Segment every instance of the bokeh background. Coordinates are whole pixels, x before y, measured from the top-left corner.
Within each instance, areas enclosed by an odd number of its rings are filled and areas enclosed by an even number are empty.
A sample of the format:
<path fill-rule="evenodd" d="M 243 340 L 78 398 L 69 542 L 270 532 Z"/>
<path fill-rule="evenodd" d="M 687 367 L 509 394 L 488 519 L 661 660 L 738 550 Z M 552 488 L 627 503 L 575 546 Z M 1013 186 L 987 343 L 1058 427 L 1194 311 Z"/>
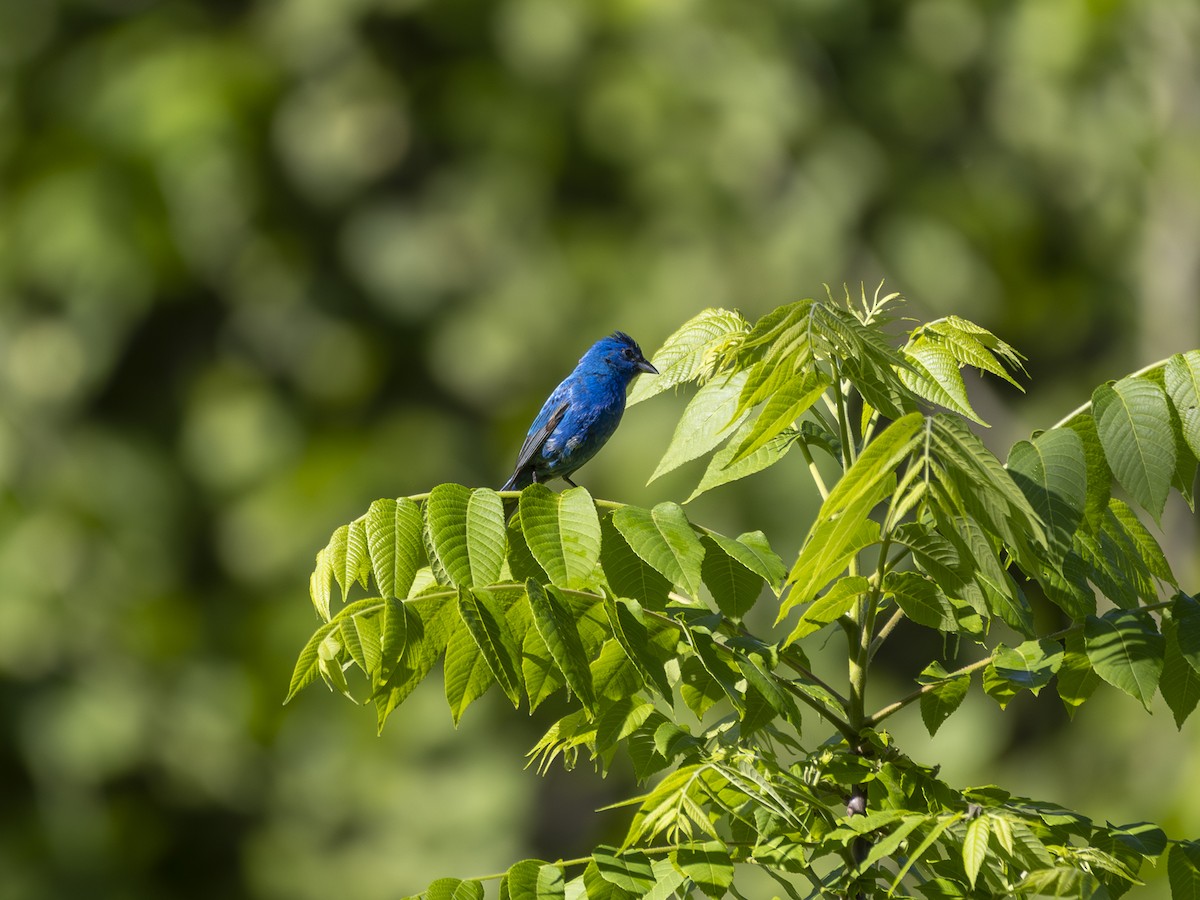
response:
<path fill-rule="evenodd" d="M 417 890 L 437 875 L 495 872 L 524 855 L 571 856 L 621 824 L 621 814 L 590 812 L 629 788 L 628 777 L 523 773 L 523 755 L 545 722 L 482 700 L 455 733 L 435 678 L 375 735 L 373 713 L 315 689 L 280 707 L 295 655 L 316 622 L 305 593 L 310 560 L 332 530 L 378 497 L 414 493 L 444 481 L 499 485 L 542 398 L 596 337 L 620 327 L 652 350 L 682 321 L 708 305 L 736 306 L 753 318 L 782 302 L 885 278 L 923 319 L 953 312 L 980 321 L 1029 355 L 1029 393 L 981 387 L 976 394 L 997 452 L 1082 402 L 1095 384 L 1200 343 L 1200 7 L 1192 0 L 760 0 L 0 0 L 0 896 L 13 900 L 73 897 L 392 898 Z M 1119 822 L 1154 818 L 1177 836 L 1200 836 L 1200 723 L 1177 733 L 1163 704 L 1149 721 L 1127 697 L 1097 698 L 1069 728 L 1054 696 L 1018 699 L 1006 715 L 977 697 L 931 742 L 915 718 L 893 723 L 907 750 L 959 784 L 995 781 Z M 579 476 L 594 493 L 643 504 L 687 495 L 697 467 L 645 486 L 684 397 L 632 408 L 616 438 Z M 813 499 L 798 470 L 787 465 L 692 504 L 695 518 L 732 531 L 763 527 L 785 557 L 799 546 Z M 1200 585 L 1200 551 L 1187 509 L 1173 504 L 1161 532 L 1185 585 Z M 898 685 L 927 648 L 900 641 L 887 662 Z"/>

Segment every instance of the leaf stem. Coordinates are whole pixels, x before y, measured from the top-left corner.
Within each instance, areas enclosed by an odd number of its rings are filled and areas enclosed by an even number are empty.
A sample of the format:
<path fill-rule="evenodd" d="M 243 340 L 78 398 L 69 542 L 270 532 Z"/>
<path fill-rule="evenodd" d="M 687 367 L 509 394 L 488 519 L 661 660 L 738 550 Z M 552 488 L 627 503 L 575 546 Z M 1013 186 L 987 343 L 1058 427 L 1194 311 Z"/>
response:
<path fill-rule="evenodd" d="M 1049 430 L 1065 426 L 1076 417 L 1082 414 L 1092 407 L 1092 403 L 1091 398 L 1051 426 Z M 1170 356 L 1150 364 L 1122 378 L 1135 378 L 1146 374 L 1158 368 L 1165 366 L 1169 362 Z"/>

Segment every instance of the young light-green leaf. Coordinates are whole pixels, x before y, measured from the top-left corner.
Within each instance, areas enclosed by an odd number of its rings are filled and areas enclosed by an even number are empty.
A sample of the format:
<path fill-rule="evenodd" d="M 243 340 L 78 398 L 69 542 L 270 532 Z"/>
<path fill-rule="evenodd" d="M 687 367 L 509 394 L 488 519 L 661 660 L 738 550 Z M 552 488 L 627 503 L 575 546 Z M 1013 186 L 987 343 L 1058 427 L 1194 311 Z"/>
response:
<path fill-rule="evenodd" d="M 924 417 L 916 412 L 895 421 L 872 441 L 838 482 L 822 505 L 787 582 L 795 585 L 781 606 L 780 619 L 795 605 L 809 602 L 841 569 L 833 566 L 845 559 L 847 552 L 859 544 L 867 516 L 871 509 L 891 492 L 895 483 L 897 469 L 910 454 L 925 423 Z"/>
<path fill-rule="evenodd" d="M 459 484 L 445 483 L 433 488 L 426 503 L 426 514 L 429 538 L 438 562 L 452 583 L 469 587 L 473 584 L 467 540 L 467 510 L 472 494 L 471 489 Z"/>
<path fill-rule="evenodd" d="M 782 384 L 772 395 L 743 437 L 739 435 L 740 440 L 728 465 L 736 465 L 769 445 L 771 441 L 792 428 L 794 422 L 817 402 L 830 384 L 830 378 L 823 372 L 815 369 L 800 372 Z"/>
<path fill-rule="evenodd" d="M 626 404 L 632 406 L 669 389 L 685 383 L 700 380 L 713 373 L 723 351 L 732 351 L 741 343 L 749 329 L 749 324 L 739 312 L 710 307 L 702 311 L 675 331 L 653 355 L 652 360 L 659 373 L 656 377 L 636 379 Z"/>
<path fill-rule="evenodd" d="M 470 586 L 483 587 L 498 581 L 506 555 L 506 523 L 502 500 L 495 491 L 487 488 L 477 488 L 472 491 L 466 507 L 466 540 L 468 557 L 470 565 Z"/>
<path fill-rule="evenodd" d="M 840 579 L 823 595 L 815 599 L 803 612 L 797 624 L 785 643 L 790 644 L 814 633 L 852 610 L 861 596 L 870 590 L 870 581 L 862 576 L 847 576 Z"/>
<path fill-rule="evenodd" d="M 754 427 L 754 421 L 744 424 L 725 446 L 713 455 L 699 483 L 685 502 L 690 502 L 702 494 L 714 488 L 749 476 L 770 467 L 783 458 L 795 442 L 798 433 L 793 430 L 784 431 L 771 439 L 763 446 L 734 463 L 733 459 L 741 443 Z"/>
<path fill-rule="evenodd" d="M 408 497 L 379 499 L 372 503 L 365 518 L 365 527 L 373 574 L 382 596 L 386 598 L 405 598 L 410 590 L 416 571 L 424 564 L 424 552 L 422 538 L 422 519 L 420 507 Z"/>
<path fill-rule="evenodd" d="M 744 418 L 744 414 L 735 418 L 738 401 L 747 373 L 743 371 L 729 376 L 721 376 L 710 381 L 699 390 L 689 403 L 676 426 L 672 439 L 649 481 L 653 481 L 683 464 L 706 454 L 729 437 Z"/>
<path fill-rule="evenodd" d="M 963 862 L 966 873 L 973 889 L 987 856 L 991 829 L 991 818 L 986 815 L 980 815 L 968 824 L 963 844 Z"/>
<path fill-rule="evenodd" d="M 593 500 L 587 490 L 579 486 L 556 494 L 542 484 L 533 484 L 523 490 L 519 502 L 519 512 L 521 525 L 531 553 L 550 578 L 553 584 L 570 589 L 584 589 L 593 583 L 601 548 L 601 529 Z"/>

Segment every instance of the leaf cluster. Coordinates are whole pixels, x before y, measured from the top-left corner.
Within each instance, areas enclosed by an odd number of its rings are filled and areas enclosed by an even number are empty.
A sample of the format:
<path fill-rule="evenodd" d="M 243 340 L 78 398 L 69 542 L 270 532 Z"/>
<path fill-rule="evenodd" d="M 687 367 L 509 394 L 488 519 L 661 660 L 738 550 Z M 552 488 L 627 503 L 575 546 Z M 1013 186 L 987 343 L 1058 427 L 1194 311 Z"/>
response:
<path fill-rule="evenodd" d="M 1177 897 L 1200 883 L 1194 848 L 1145 823 L 1118 827 L 995 788 L 955 789 L 896 748 L 881 723 L 914 704 L 932 734 L 956 711 L 975 680 L 1003 707 L 1020 691 L 1039 692 L 1052 683 L 1071 712 L 1105 682 L 1148 706 L 1160 690 L 1180 725 L 1200 701 L 1200 603 L 1181 590 L 1162 549 L 1134 507 L 1159 520 L 1172 487 L 1190 507 L 1200 445 L 1200 350 L 1182 354 L 1096 390 L 1089 402 L 1052 428 L 1017 443 L 1002 463 L 965 423 L 983 424 L 968 400 L 961 370 L 968 365 L 1015 385 L 1022 358 L 980 326 L 951 316 L 893 335 L 895 295 L 859 301 L 801 300 L 751 323 L 735 311 L 705 310 L 671 336 L 653 358 L 661 376 L 638 383 L 631 404 L 691 382 L 698 386 L 653 477 L 708 455 L 695 496 L 800 454 L 822 499 L 805 539 L 787 565 L 760 531 L 729 537 L 694 523 L 674 501 L 647 509 L 594 499 L 583 487 L 556 493 L 537 483 L 516 494 L 443 483 L 424 496 L 377 500 L 365 514 L 337 530 L 317 556 L 309 591 L 321 622 L 297 661 L 287 699 L 316 680 L 374 705 L 379 728 L 441 660 L 445 693 L 454 721 L 493 685 L 515 706 L 533 710 L 560 691 L 569 707 L 529 752 L 530 765 L 576 764 L 583 754 L 603 771 L 622 750 L 647 791 L 627 802 L 633 815 L 624 842 L 571 861 L 522 861 L 497 877 L 502 898 L 741 896 L 733 878 L 740 867 L 766 873 L 787 896 L 1119 896 L 1138 883 L 1142 863 L 1166 852 Z M 864 703 L 874 655 L 899 626 L 934 630 L 972 657 L 956 667 L 930 660 L 909 691 L 872 712 Z M 846 678 L 841 684 L 814 674 L 803 644 L 827 629 L 846 638 Z M 442 879 L 425 897 L 481 897 L 483 880 Z M 777 627 L 756 634 L 746 615 L 768 602 Z M 1051 604 L 1062 627 L 1039 634 L 1037 603 Z"/>

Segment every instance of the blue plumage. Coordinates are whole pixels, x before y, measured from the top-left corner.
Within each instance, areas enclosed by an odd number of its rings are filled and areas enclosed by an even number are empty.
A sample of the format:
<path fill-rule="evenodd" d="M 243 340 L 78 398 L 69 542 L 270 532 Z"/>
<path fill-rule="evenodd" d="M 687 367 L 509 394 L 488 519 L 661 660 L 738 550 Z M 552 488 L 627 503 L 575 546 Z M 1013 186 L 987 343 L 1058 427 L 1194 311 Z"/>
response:
<path fill-rule="evenodd" d="M 596 342 L 583 356 L 574 370 L 553 391 L 532 424 L 519 454 L 514 473 L 501 490 L 518 490 L 530 484 L 560 477 L 574 486 L 569 476 L 591 458 L 614 433 L 624 411 L 628 385 L 641 371 L 657 375 L 657 370 L 645 359 L 636 341 L 619 331 Z"/>

